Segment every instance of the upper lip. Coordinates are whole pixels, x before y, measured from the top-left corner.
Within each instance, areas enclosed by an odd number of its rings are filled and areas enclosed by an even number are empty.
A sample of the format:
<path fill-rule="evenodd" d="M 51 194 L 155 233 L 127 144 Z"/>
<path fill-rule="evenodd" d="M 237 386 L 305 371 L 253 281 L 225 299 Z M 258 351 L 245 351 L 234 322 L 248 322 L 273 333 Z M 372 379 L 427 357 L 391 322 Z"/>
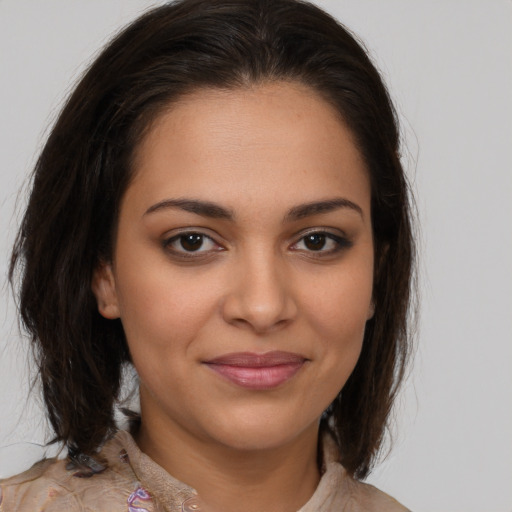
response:
<path fill-rule="evenodd" d="M 262 354 L 247 352 L 228 353 L 203 362 L 207 364 L 214 364 L 232 366 L 259 368 L 257 367 L 267 367 L 281 365 L 302 363 L 308 359 L 299 354 L 281 351 L 270 351 Z"/>

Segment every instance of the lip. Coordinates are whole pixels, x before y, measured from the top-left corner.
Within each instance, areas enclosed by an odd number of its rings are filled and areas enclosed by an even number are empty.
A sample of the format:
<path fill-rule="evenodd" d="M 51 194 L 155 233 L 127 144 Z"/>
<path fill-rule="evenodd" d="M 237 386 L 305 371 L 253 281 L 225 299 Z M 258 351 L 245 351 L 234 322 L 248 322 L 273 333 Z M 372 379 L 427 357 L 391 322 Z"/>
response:
<path fill-rule="evenodd" d="M 292 378 L 303 366 L 307 360 L 303 355 L 288 352 L 274 351 L 261 354 L 247 352 L 231 353 L 214 358 L 203 363 L 223 378 L 241 387 L 256 390 L 267 390 L 276 388 Z"/>

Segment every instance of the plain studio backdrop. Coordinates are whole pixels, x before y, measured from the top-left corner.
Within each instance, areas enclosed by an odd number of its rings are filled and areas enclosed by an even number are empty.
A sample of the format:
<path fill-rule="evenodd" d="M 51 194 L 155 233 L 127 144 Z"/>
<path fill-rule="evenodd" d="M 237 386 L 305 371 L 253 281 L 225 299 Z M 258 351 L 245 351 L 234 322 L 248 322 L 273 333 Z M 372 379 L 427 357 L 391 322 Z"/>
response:
<path fill-rule="evenodd" d="M 396 411 L 394 450 L 368 479 L 416 512 L 512 512 L 512 55 L 512 4 L 511 0 L 326 0 L 318 2 L 363 39 L 387 82 L 401 118 L 406 147 L 404 161 L 416 196 L 421 227 L 420 244 L 420 284 L 422 308 L 415 365 Z M 36 392 L 29 396 L 29 371 L 27 343 L 18 333 L 14 307 L 5 282 L 9 253 L 26 195 L 18 195 L 62 101 L 89 60 L 117 29 L 157 2 L 145 0 L 0 0 L 0 236 L 0 269 L 2 277 L 0 323 L 0 478 L 23 470 L 44 455 L 45 423 Z"/>

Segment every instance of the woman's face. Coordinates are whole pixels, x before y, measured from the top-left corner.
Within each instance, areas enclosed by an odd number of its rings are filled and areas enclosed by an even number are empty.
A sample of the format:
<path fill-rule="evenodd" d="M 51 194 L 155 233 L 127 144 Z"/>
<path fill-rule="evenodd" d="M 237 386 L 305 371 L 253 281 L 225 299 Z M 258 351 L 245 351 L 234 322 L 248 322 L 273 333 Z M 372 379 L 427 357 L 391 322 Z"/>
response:
<path fill-rule="evenodd" d="M 158 119 L 136 153 L 134 178 L 122 201 L 113 263 L 96 270 L 93 285 L 101 313 L 110 319 L 120 316 L 134 364 L 140 377 L 142 416 L 145 429 L 158 428 L 185 438 L 240 449 L 262 449 L 280 446 L 307 432 L 316 435 L 319 417 L 342 388 L 359 358 L 366 321 L 372 314 L 373 251 L 369 179 L 363 160 L 348 130 L 331 106 L 308 88 L 296 84 L 276 83 L 226 91 L 203 89 L 179 101 Z"/>

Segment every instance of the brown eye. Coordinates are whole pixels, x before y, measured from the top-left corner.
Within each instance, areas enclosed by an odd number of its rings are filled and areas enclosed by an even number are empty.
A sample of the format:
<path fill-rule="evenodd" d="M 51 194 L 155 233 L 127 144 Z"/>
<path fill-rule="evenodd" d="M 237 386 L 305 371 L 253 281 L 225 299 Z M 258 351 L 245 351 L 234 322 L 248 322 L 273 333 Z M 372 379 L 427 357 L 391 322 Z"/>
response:
<path fill-rule="evenodd" d="M 204 258 L 212 255 L 212 254 L 223 250 L 222 246 L 218 244 L 209 236 L 200 232 L 191 231 L 187 232 L 183 232 L 161 242 L 165 251 L 178 259 L 191 258 Z"/>
<path fill-rule="evenodd" d="M 179 237 L 179 241 L 182 248 L 186 251 L 192 252 L 198 250 L 202 247 L 204 240 L 204 236 L 200 234 L 196 233 L 188 233 Z"/>
<path fill-rule="evenodd" d="M 299 251 L 303 253 L 308 254 L 313 257 L 328 257 L 346 249 L 352 247 L 353 243 L 344 236 L 340 236 L 331 232 L 318 230 L 316 231 L 307 233 L 299 239 L 296 243 L 291 246 L 291 250 L 295 251 Z"/>
<path fill-rule="evenodd" d="M 326 244 L 326 235 L 323 233 L 314 233 L 304 237 L 304 244 L 309 250 L 316 251 L 322 250 Z"/>

